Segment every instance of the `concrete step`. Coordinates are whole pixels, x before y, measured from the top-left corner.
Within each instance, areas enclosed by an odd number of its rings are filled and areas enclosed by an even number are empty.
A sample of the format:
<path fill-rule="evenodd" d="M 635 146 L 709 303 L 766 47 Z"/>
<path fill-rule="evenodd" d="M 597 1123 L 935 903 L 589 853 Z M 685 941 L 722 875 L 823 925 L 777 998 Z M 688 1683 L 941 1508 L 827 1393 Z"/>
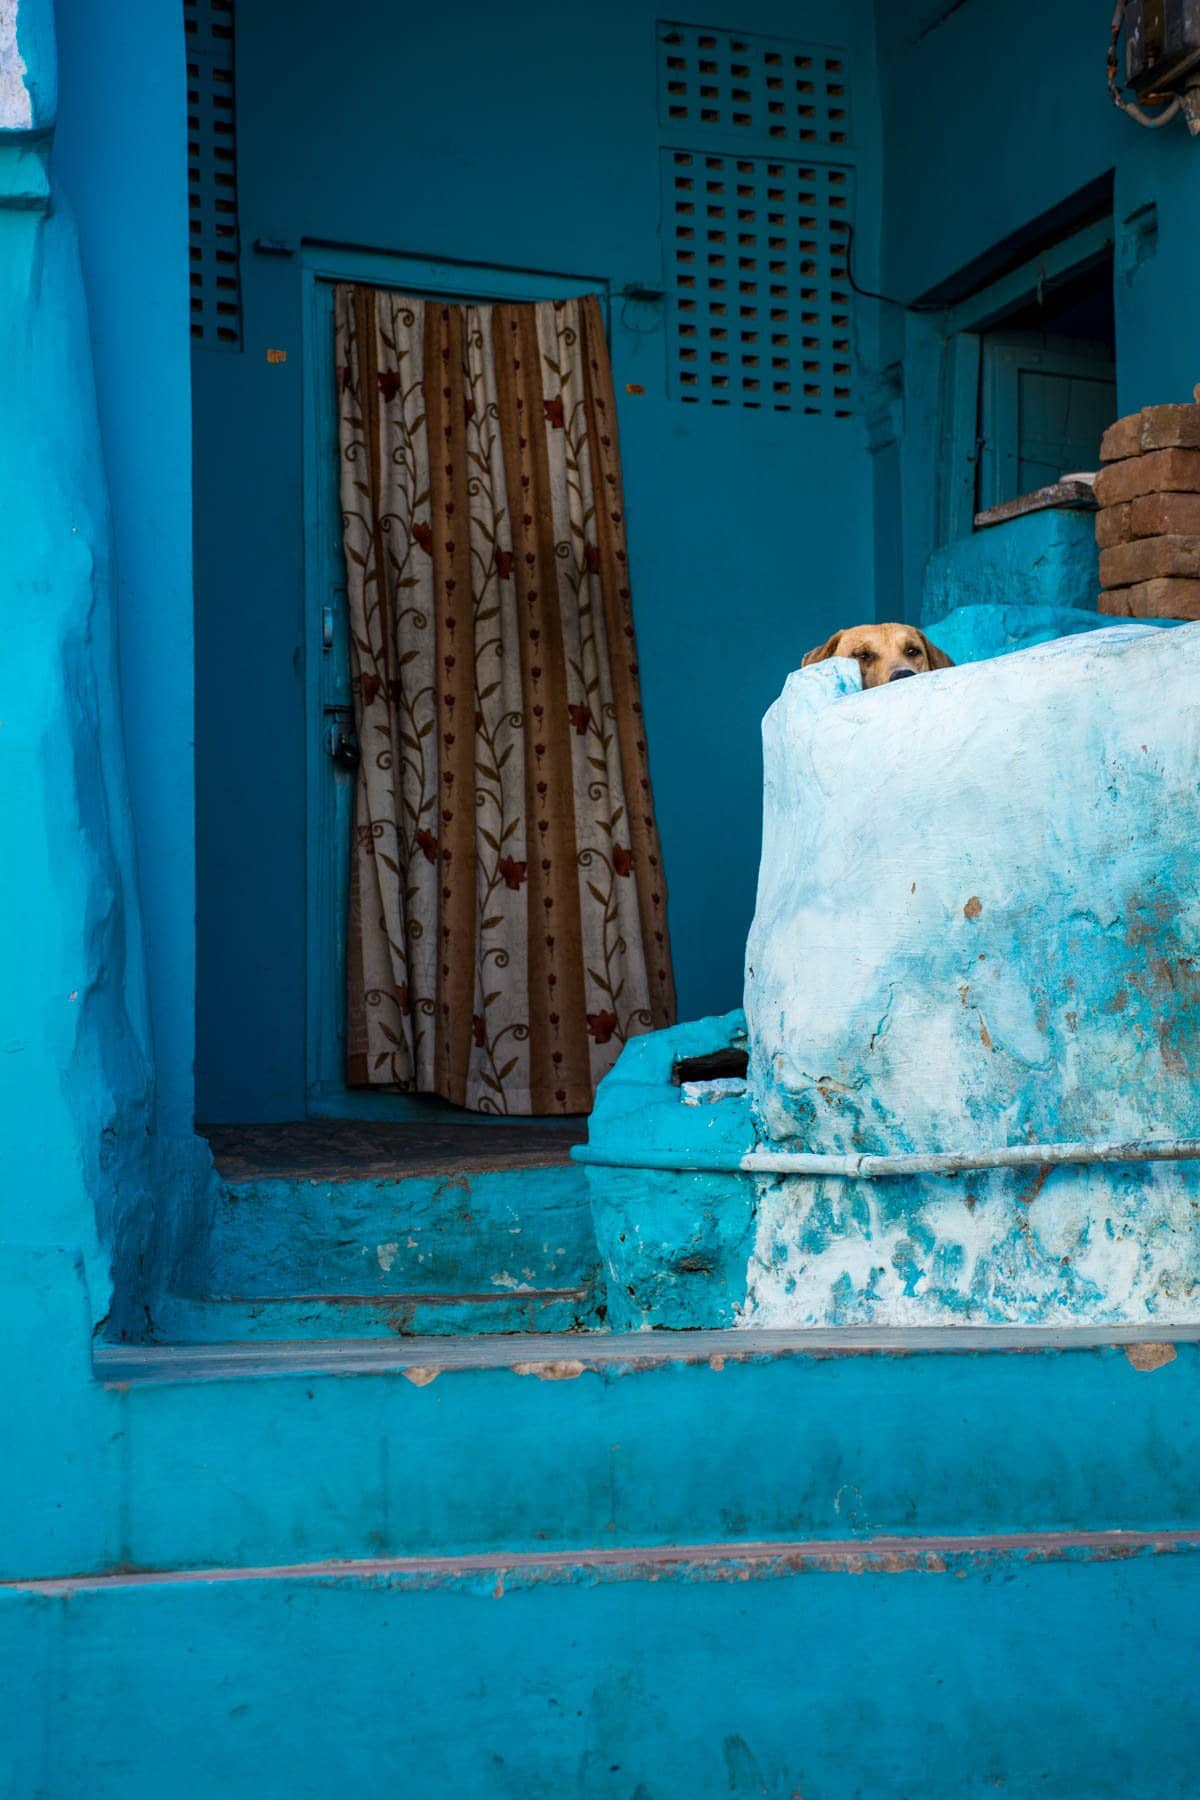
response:
<path fill-rule="evenodd" d="M 663 1333 L 363 1340 L 96 1348 L 96 1415 L 71 1430 L 101 1492 L 128 1493 L 126 1507 L 86 1516 L 87 1540 L 48 1565 L 30 1553 L 14 1574 L 125 1566 L 159 1569 L 392 1556 L 568 1551 L 594 1546 L 1031 1533 L 1188 1531 L 1200 1523 L 1200 1347 L 1195 1333 L 987 1330 Z"/>
<path fill-rule="evenodd" d="M 199 1299 L 166 1296 L 155 1308 L 152 1321 L 154 1337 L 166 1344 L 219 1344 L 238 1341 L 276 1343 L 306 1339 L 358 1339 L 489 1334 L 562 1333 L 599 1329 L 604 1319 L 593 1284 L 571 1288 L 501 1288 L 489 1293 L 436 1293 L 418 1292 L 273 1294 Z"/>
<path fill-rule="evenodd" d="M 157 1335 L 207 1341 L 214 1337 L 561 1331 L 602 1324 L 600 1269 L 583 1170 L 568 1161 L 574 1130 L 555 1127 L 394 1127 L 329 1121 L 274 1128 L 228 1128 L 212 1137 L 222 1183 L 198 1299 L 220 1301 L 218 1308 L 168 1302 L 154 1320 Z"/>
<path fill-rule="evenodd" d="M 1200 1540 L 1193 1534 L 1028 1536 L 608 1547 L 563 1554 L 457 1556 L 68 1578 L 0 1588 L 0 1723 L 10 1793 L 150 1800 L 169 1793 L 325 1800 L 339 1793 L 524 1800 L 577 1794 L 583 1800 L 797 1800 L 971 1800 L 1002 1793 L 1025 1800 L 1189 1800 L 1195 1793 L 1200 1691 L 1190 1677 L 1200 1605 Z"/>

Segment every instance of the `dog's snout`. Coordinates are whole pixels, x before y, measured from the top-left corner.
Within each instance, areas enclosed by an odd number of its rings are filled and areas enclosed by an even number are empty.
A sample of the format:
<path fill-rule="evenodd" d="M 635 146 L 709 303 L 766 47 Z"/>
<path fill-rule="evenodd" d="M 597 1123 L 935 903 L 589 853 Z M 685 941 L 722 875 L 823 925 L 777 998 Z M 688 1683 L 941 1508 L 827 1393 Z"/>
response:
<path fill-rule="evenodd" d="M 916 674 L 915 670 L 908 668 L 901 668 L 894 671 L 889 677 L 889 682 L 912 677 Z"/>

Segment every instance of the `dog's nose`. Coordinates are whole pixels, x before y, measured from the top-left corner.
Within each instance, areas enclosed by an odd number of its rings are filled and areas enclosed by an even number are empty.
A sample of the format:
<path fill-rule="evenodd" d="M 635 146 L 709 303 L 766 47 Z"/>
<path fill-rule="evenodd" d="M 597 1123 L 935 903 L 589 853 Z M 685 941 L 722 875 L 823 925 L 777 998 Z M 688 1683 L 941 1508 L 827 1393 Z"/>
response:
<path fill-rule="evenodd" d="M 889 683 L 898 680 L 912 677 L 916 674 L 915 670 L 908 668 L 899 668 L 892 673 L 889 677 Z"/>

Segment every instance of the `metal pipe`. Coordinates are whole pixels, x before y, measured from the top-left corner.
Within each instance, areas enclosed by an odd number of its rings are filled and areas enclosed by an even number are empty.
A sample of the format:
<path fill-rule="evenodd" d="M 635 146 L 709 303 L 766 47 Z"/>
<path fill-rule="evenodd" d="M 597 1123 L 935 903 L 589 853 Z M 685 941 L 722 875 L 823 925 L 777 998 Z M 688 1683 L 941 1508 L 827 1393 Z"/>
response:
<path fill-rule="evenodd" d="M 1041 1143 L 1005 1146 L 979 1152 L 842 1155 L 757 1149 L 737 1156 L 723 1150 L 668 1151 L 648 1149 L 623 1154 L 587 1144 L 573 1146 L 570 1156 L 578 1162 L 609 1167 L 677 1172 L 781 1175 L 873 1180 L 925 1174 L 951 1175 L 966 1171 L 1005 1167 L 1046 1167 L 1108 1163 L 1200 1160 L 1200 1138 L 1169 1138 L 1105 1142 Z"/>

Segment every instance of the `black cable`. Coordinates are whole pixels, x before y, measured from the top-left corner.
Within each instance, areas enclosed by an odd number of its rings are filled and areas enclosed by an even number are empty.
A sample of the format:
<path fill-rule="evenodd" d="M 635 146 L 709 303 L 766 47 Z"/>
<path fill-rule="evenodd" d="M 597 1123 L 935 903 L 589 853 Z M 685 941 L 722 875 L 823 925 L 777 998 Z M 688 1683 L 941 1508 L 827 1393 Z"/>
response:
<path fill-rule="evenodd" d="M 890 296 L 861 287 L 855 277 L 852 264 L 853 226 L 847 221 L 838 221 L 845 235 L 844 243 L 845 271 L 848 284 L 856 295 L 896 307 L 910 313 L 932 313 L 944 311 L 945 307 L 939 302 L 905 302 Z"/>

